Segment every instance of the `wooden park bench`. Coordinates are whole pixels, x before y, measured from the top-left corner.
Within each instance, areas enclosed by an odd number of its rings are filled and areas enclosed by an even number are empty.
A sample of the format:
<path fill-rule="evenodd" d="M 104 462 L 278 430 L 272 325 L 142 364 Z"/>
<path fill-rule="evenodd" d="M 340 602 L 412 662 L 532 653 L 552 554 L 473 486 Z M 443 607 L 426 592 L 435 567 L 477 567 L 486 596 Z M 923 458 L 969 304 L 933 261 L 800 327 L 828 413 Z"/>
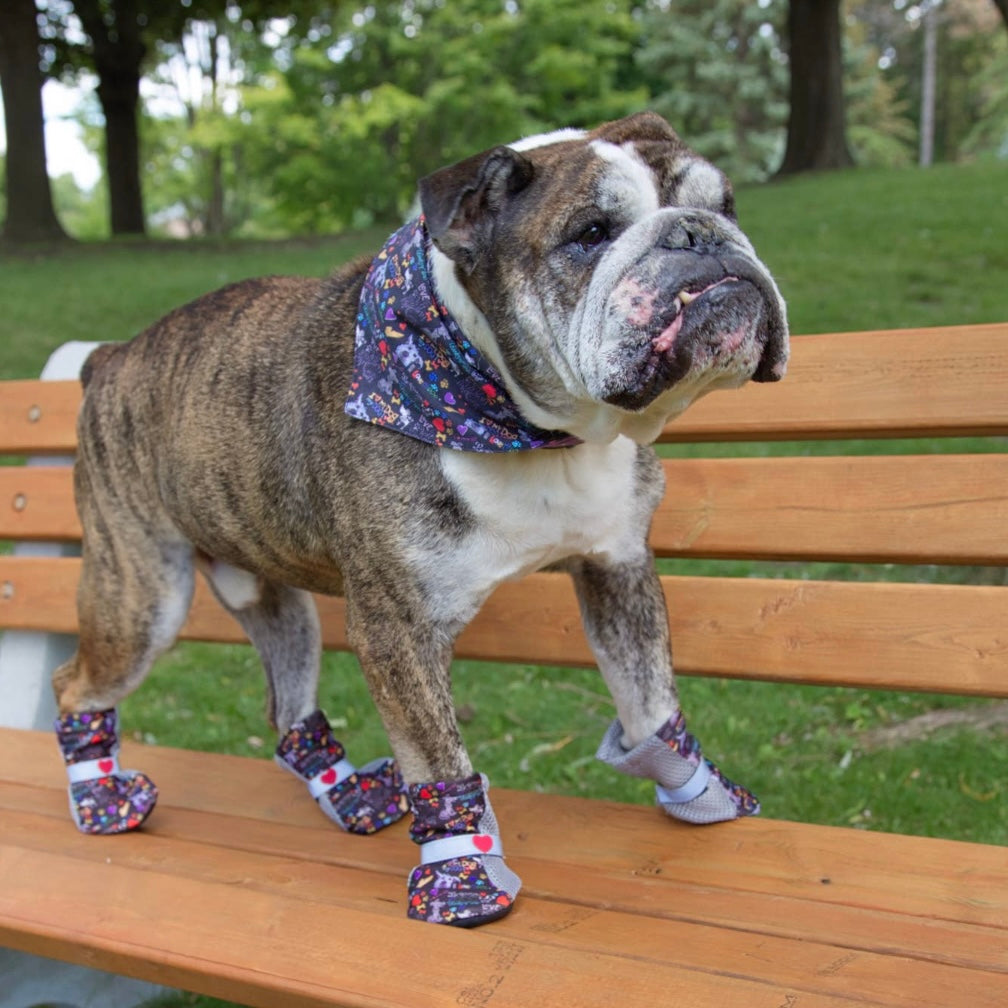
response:
<path fill-rule="evenodd" d="M 472 932 L 410 923 L 404 915 L 405 876 L 415 860 L 404 823 L 366 841 L 339 833 L 310 806 L 297 782 L 262 760 L 124 744 L 124 765 L 141 765 L 162 788 L 159 808 L 142 832 L 105 840 L 80 835 L 68 818 L 64 772 L 50 730 L 0 729 L 0 946 L 260 1006 L 501 1006 L 507 1008 L 688 1005 L 692 1008 L 797 1008 L 881 1005 L 905 1008 L 1004 1008 L 1008 1003 L 1008 848 L 775 820 L 768 815 L 715 826 L 687 827 L 648 807 L 500 789 L 493 792 L 509 859 L 525 881 L 516 911 L 499 923 Z M 652 529 L 657 556 L 987 566 L 1008 564 L 1008 455 L 995 439 L 988 454 L 666 458 L 669 493 Z M 1008 586 L 667 576 L 677 668 L 681 674 L 999 697 L 1008 697 Z M 1008 324 L 798 337 L 786 381 L 708 397 L 667 429 L 666 442 L 756 441 L 1008 435 Z M 0 622 L 18 641 L 48 645 L 75 630 L 76 557 L 64 555 L 78 534 L 69 470 L 62 466 L 0 466 L 0 539 L 51 545 L 0 556 Z M 571 588 L 562 575 L 542 574 L 500 590 L 458 644 L 461 657 L 548 665 L 591 665 Z M 76 382 L 17 381 L 0 384 L 0 455 L 65 456 L 73 452 Z M 238 641 L 241 632 L 201 588 L 183 635 L 198 640 Z M 42 670 L 0 668 L 0 689 L 48 693 Z M 346 648 L 340 599 L 319 599 L 326 646 Z"/>

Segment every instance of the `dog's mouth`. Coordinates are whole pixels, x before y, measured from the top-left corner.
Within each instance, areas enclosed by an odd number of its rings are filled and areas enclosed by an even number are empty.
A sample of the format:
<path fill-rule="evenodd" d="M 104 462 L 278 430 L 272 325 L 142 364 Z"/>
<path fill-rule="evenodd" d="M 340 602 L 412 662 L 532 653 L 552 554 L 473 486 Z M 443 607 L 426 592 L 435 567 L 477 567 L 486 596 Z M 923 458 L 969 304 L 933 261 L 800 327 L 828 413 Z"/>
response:
<path fill-rule="evenodd" d="M 626 303 L 627 291 L 633 294 L 631 311 L 622 313 L 622 337 L 611 374 L 611 390 L 604 401 L 629 411 L 641 411 L 667 389 L 689 375 L 708 375 L 710 383 L 738 385 L 750 379 L 772 381 L 783 376 L 783 362 L 773 320 L 773 312 L 758 281 L 734 270 L 715 278 L 708 275 L 671 288 L 677 292 L 669 298 L 641 277 L 625 277 L 614 302 L 617 311 Z"/>
<path fill-rule="evenodd" d="M 725 283 L 738 282 L 739 278 L 735 276 L 727 276 L 696 290 L 682 289 L 677 293 L 670 306 L 672 316 L 671 320 L 652 341 L 652 348 L 656 354 L 663 354 L 672 348 L 683 326 L 685 309 L 704 295 Z"/>

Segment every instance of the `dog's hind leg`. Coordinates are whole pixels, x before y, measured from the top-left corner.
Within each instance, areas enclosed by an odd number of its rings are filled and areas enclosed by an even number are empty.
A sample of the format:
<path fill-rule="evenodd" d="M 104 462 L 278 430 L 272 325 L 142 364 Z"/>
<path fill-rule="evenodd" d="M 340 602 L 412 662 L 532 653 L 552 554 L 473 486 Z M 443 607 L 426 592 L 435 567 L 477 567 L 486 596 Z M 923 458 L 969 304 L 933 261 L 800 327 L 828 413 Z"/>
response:
<path fill-rule="evenodd" d="M 321 651 L 321 638 L 316 606 L 309 592 L 266 580 L 219 561 L 200 558 L 199 567 L 206 575 L 217 598 L 237 619 L 260 655 L 267 681 L 269 718 L 280 736 L 275 758 L 278 764 L 303 780 L 322 811 L 346 831 L 371 834 L 400 819 L 408 809 L 403 780 L 393 760 L 381 757 L 359 768 L 348 760 L 344 747 L 335 737 L 324 712 L 318 708 L 317 689 Z"/>
<path fill-rule="evenodd" d="M 59 715 L 54 727 L 70 781 L 70 811 L 80 830 L 89 833 L 118 833 L 138 827 L 153 808 L 158 791 L 146 775 L 118 768 L 119 738 L 116 705 L 143 680 L 156 657 L 172 645 L 189 609 L 193 586 L 192 548 L 171 529 L 161 528 L 156 533 L 154 519 L 141 519 L 106 487 L 97 500 L 83 466 L 79 464 L 76 471 L 78 508 L 83 525 L 83 554 L 78 596 L 79 640 L 75 654 L 52 674 Z"/>
<path fill-rule="evenodd" d="M 321 650 L 321 636 L 315 603 L 308 592 L 258 577 L 252 573 L 221 561 L 197 555 L 197 567 L 205 576 L 218 600 L 240 624 L 259 654 L 267 683 L 267 712 L 270 724 L 283 735 L 296 722 L 305 718 L 317 707 L 317 691 Z"/>
<path fill-rule="evenodd" d="M 106 541 L 95 548 L 85 536 L 80 582 L 78 592 L 79 643 L 75 655 L 52 675 L 59 713 L 114 706 L 142 683 L 155 659 L 172 645 L 187 615 L 193 591 L 192 547 L 182 540 L 170 544 L 146 538 L 126 544 L 119 539 L 114 547 Z"/>

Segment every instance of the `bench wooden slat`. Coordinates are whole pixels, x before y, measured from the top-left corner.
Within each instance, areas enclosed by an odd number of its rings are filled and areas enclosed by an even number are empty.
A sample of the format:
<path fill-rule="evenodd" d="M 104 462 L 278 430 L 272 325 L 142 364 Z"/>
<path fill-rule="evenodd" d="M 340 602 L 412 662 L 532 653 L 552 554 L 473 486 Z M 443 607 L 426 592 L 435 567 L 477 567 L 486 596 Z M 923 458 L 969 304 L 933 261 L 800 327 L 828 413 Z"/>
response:
<path fill-rule="evenodd" d="M 651 541 L 658 555 L 775 559 L 814 559 L 875 562 L 972 564 L 1008 564 L 1008 456 L 997 454 L 967 455 L 696 459 L 668 460 L 665 464 L 667 491 L 652 524 Z"/>
<path fill-rule="evenodd" d="M 598 982 L 654 1001 L 676 969 L 675 990 L 692 1004 L 742 1003 L 777 1007 L 790 996 L 816 1004 L 857 1003 L 942 1008 L 959 1004 L 995 1008 L 1008 993 L 1005 930 L 999 926 L 955 923 L 966 912 L 1004 922 L 1004 907 L 983 907 L 990 883 L 1003 882 L 1006 867 L 997 850 L 928 839 L 915 840 L 912 860 L 891 868 L 885 855 L 873 860 L 867 835 L 814 827 L 815 841 L 796 858 L 796 833 L 810 828 L 755 819 L 702 831 L 671 822 L 652 809 L 500 790 L 494 800 L 522 832 L 505 834 L 505 843 L 527 881 L 522 905 L 491 934 L 469 962 L 484 975 L 466 986 L 454 973 L 442 997 L 402 1003 L 461 1004 L 489 978 L 503 974 L 498 997 L 509 1004 L 570 1004 L 537 977 L 546 964 L 531 948 L 563 957 L 562 985 L 583 965 L 585 982 Z M 147 911 L 144 921 L 127 912 L 128 933 L 74 934 L 72 940 L 95 946 L 99 964 L 151 970 L 130 957 L 134 949 L 156 946 L 159 970 L 179 970 L 183 952 L 194 956 L 184 980 L 174 971 L 170 980 L 215 993 L 201 969 L 230 966 L 227 991 L 251 991 L 250 1004 L 273 1004 L 259 986 L 283 968 L 285 988 L 327 1004 L 375 1003 L 346 997 L 368 973 L 329 933 L 348 925 L 388 939 L 371 960 L 395 954 L 416 932 L 402 932 L 400 890 L 415 853 L 403 826 L 365 840 L 336 833 L 303 799 L 300 787 L 264 762 L 127 745 L 123 757 L 151 772 L 162 788 L 162 804 L 142 834 L 110 840 L 82 837 L 65 821 L 63 787 L 42 787 L 43 797 L 16 782 L 26 766 L 32 789 L 47 763 L 59 768 L 49 735 L 32 732 L 23 747 L 24 762 L 11 755 L 0 761 L 0 806 L 10 827 L 0 845 L 0 872 L 30 871 L 29 857 L 66 867 L 65 887 L 77 893 L 63 908 L 72 931 L 84 896 L 72 871 L 90 877 Z M 292 959 L 258 955 L 271 927 L 281 925 L 302 906 L 304 926 L 334 953 L 326 979 L 336 992 L 318 993 L 317 947 L 304 963 L 286 941 L 278 947 Z M 176 930 L 177 893 L 202 894 L 200 924 L 217 934 L 194 955 L 191 938 Z M 62 875 L 58 869 L 43 911 L 30 910 L 36 952 L 61 939 L 55 930 Z M 930 877 L 935 866 L 953 864 L 963 888 L 944 893 Z M 453 931 L 445 936 L 451 955 L 468 955 L 468 937 Z M 256 913 L 260 894 L 269 895 L 271 912 L 242 924 L 237 912 Z M 249 956 L 233 964 L 228 945 L 239 929 Z M 963 990 L 979 981 L 974 968 L 997 971 L 981 992 Z M 18 907 L 17 933 L 27 931 L 23 917 L 32 900 Z M 616 822 L 616 843 L 594 842 Z M 505 994 L 505 985 L 528 985 L 528 996 Z M 332 924 L 320 932 L 310 927 L 327 915 Z M 0 935 L 6 909 L 0 893 Z M 903 911 L 884 910 L 894 900 Z"/>
<path fill-rule="evenodd" d="M 576 799 L 562 822 L 575 821 L 577 833 L 604 836 L 616 814 L 642 850 L 630 847 L 614 862 L 616 852 L 608 849 L 605 868 L 562 860 L 570 847 L 563 836 L 505 828 L 507 849 L 519 857 L 525 895 L 535 901 L 530 931 L 551 933 L 571 930 L 580 941 L 599 908 L 660 921 L 723 928 L 836 949 L 840 945 L 873 955 L 892 955 L 896 933 L 901 957 L 967 968 L 1008 973 L 1008 943 L 990 931 L 1006 919 L 999 905 L 986 901 L 993 923 L 969 923 L 884 909 L 875 892 L 872 906 L 857 905 L 846 899 L 847 885 L 835 889 L 837 900 L 819 902 L 824 890 L 818 862 L 802 866 L 802 881 L 784 886 L 779 879 L 794 877 L 780 871 L 757 887 L 742 887 L 736 871 L 720 872 L 736 841 L 711 858 L 708 851 L 682 845 L 681 827 L 645 808 L 604 803 L 599 807 Z M 164 794 L 156 817 L 144 832 L 166 844 L 180 843 L 190 872 L 197 873 L 191 844 L 207 844 L 288 859 L 294 849 L 305 863 L 346 870 L 347 883 L 325 899 L 365 909 L 378 898 L 398 908 L 403 879 L 413 863 L 414 852 L 395 832 L 347 846 L 337 841 L 291 780 L 279 795 L 275 770 L 260 760 L 235 772 L 214 773 L 218 757 L 207 763 L 172 758 L 170 763 L 146 750 L 129 758 L 153 774 Z M 65 831 L 65 792 L 51 772 L 30 788 L 0 780 L 0 803 L 9 842 L 17 841 L 16 829 L 34 849 L 48 850 Z M 552 819 L 555 798 L 494 788 L 494 805 L 527 823 Z M 799 825 L 758 820 L 761 828 L 746 827 L 766 849 L 789 853 L 783 864 L 795 874 L 794 853 L 805 833 Z M 958 864 L 962 845 L 926 839 L 928 865 Z M 975 904 L 992 878 L 966 847 L 970 877 L 983 877 L 969 896 Z M 834 842 L 820 845 L 822 851 L 847 846 L 851 831 L 821 828 Z M 918 888 L 919 873 L 909 871 L 913 878 L 896 878 L 892 887 Z M 650 850 L 648 836 L 657 829 L 661 859 Z M 607 949 L 611 920 L 602 917 L 590 929 L 602 926 Z M 105 853 L 93 844 L 79 850 L 102 860 Z M 306 867 L 307 884 L 318 888 L 319 876 Z M 143 847 L 141 857 L 156 858 L 160 847 Z M 854 857 L 870 855 L 871 834 Z M 695 961 L 675 943 L 677 961 Z M 218 779 L 212 787 L 205 787 L 206 770 Z M 699 831 L 704 844 L 711 839 L 711 831 Z M 286 885 L 292 885 L 291 870 L 285 865 Z M 838 864 L 829 860 L 824 870 L 835 871 Z M 847 886 L 859 876 L 848 871 Z"/>
<path fill-rule="evenodd" d="M 996 587 L 663 576 L 662 581 L 668 604 L 676 668 L 682 674 L 997 696 L 1008 696 L 1008 629 L 1004 622 L 1004 590 Z M 459 655 L 531 663 L 594 665 L 593 657 L 582 633 L 576 600 L 567 576 L 544 574 L 500 587 L 459 640 Z M 329 607 L 339 607 L 338 600 L 325 599 L 321 607 L 327 628 L 337 621 L 328 618 Z M 514 632 L 516 618 L 526 630 L 518 641 Z"/>
<path fill-rule="evenodd" d="M 507 850 L 528 865 L 541 864 L 621 878 L 627 893 L 608 892 L 604 898 L 632 908 L 638 893 L 652 892 L 652 902 L 667 897 L 667 916 L 708 918 L 699 905 L 686 912 L 676 902 L 681 886 L 708 894 L 718 891 L 777 894 L 787 878 L 787 898 L 826 906 L 863 908 L 911 917 L 928 913 L 941 922 L 997 929 L 1008 938 L 1008 864 L 1002 848 L 924 837 L 911 837 L 777 821 L 761 816 L 705 831 L 669 819 L 651 807 L 493 788 L 494 805 L 501 814 Z M 123 764 L 140 766 L 155 778 L 165 796 L 149 829 L 160 834 L 279 856 L 296 852 L 308 861 L 389 874 L 399 883 L 414 863 L 415 848 L 402 842 L 405 824 L 366 840 L 335 832 L 303 795 L 302 785 L 266 761 L 140 745 L 129 739 L 123 745 Z M 31 732 L 15 752 L 0 758 L 0 807 L 45 814 L 63 823 L 65 787 L 55 746 L 49 733 Z M 778 933 L 819 938 L 826 934 L 781 920 L 772 923 Z M 1008 970 L 1008 941 L 985 963 Z M 233 836 L 233 820 L 248 820 L 241 837 Z M 543 896 L 551 890 L 547 876 L 541 876 Z M 804 856 L 794 857 L 798 836 Z M 291 847 L 290 830 L 301 831 Z M 60 835 L 77 837 L 69 828 Z M 29 792 L 18 800 L 17 789 Z"/>
<path fill-rule="evenodd" d="M 81 529 L 74 502 L 72 467 L 65 465 L 37 465 L 0 467 L 0 538 L 62 542 L 80 541 Z"/>
<path fill-rule="evenodd" d="M 1004 625 L 1004 591 L 1000 587 L 917 584 L 869 584 L 768 579 L 664 577 L 678 672 L 686 674 L 1008 697 L 1008 629 Z M 591 666 L 595 662 L 583 634 L 573 589 L 565 574 L 540 574 L 500 587 L 458 641 L 457 657 L 523 663 Z M 79 559 L 0 557 L 0 626 L 73 633 L 76 629 L 75 596 Z M 243 643 L 245 636 L 200 580 L 182 638 Z M 318 596 L 325 647 L 347 650 L 343 600 Z"/>
<path fill-rule="evenodd" d="M 1008 366 L 1004 324 L 975 325 L 793 337 L 788 379 L 779 384 L 749 385 L 740 390 L 710 395 L 667 426 L 662 441 L 766 440 L 787 439 L 1008 434 Z M 75 448 L 75 417 L 81 394 L 78 382 L 6 381 L 0 391 L 0 453 L 69 453 Z"/>
<path fill-rule="evenodd" d="M 111 864 L 94 866 L 72 857 L 41 853 L 0 842 L 0 870 L 14 879 L 0 894 L 0 938 L 15 947 L 94 965 L 267 1008 L 314 1006 L 482 1006 L 494 999 L 515 1008 L 536 1008 L 574 1003 L 585 1008 L 609 1008 L 615 988 L 632 1004 L 660 1003 L 669 990 L 697 1008 L 722 1008 L 727 1004 L 778 1008 L 786 998 L 812 997 L 821 1008 L 850 1008 L 850 998 L 805 988 L 782 991 L 779 981 L 747 976 L 737 963 L 753 939 L 727 935 L 725 965 L 705 970 L 653 958 L 637 947 L 627 953 L 614 941 L 608 951 L 585 951 L 538 934 L 527 939 L 500 925 L 492 934 L 476 931 L 471 937 L 442 929 L 418 941 L 415 922 L 342 907 L 337 910 L 320 899 L 292 898 L 282 891 L 258 892 L 234 879 L 218 883 Z M 980 983 L 978 973 L 955 969 L 941 986 L 950 999 L 917 1001 L 938 1008 L 951 1008 L 964 983 Z M 910 1007 L 914 1003 L 880 985 L 876 993 L 859 1004 Z M 33 900 L 34 879 L 43 873 L 51 890 L 72 893 L 72 899 Z M 252 873 L 277 869 L 270 860 L 237 856 L 235 867 Z M 996 980 L 968 1004 L 998 1008 Z M 116 914 L 94 914 L 94 907 L 116 898 Z M 634 935 L 633 920 L 611 914 L 610 921 Z"/>
<path fill-rule="evenodd" d="M 1008 433 L 1008 358 L 1004 323 L 886 331 L 794 336 L 788 375 L 780 384 L 751 384 L 739 390 L 713 393 L 666 426 L 662 441 L 773 440 L 827 438 L 995 435 Z"/>
<path fill-rule="evenodd" d="M 625 963 L 613 955 L 570 952 L 559 958 L 551 945 L 477 932 L 468 939 L 443 929 L 417 942 L 415 925 L 405 919 L 342 908 L 337 913 L 324 901 L 288 897 L 282 890 L 261 892 L 231 880 L 224 882 L 195 881 L 152 869 L 141 873 L 115 863 L 93 866 L 73 857 L 48 854 L 0 843 L 0 871 L 11 878 L 0 893 L 0 938 L 40 954 L 47 953 L 262 1006 L 346 1006 L 483 1004 L 494 994 L 516 1008 L 563 1003 L 564 992 L 589 985 L 581 1004 L 602 1007 L 612 1002 L 606 984 L 615 982 L 639 1004 L 676 979 L 699 1006 L 738 1003 L 771 1006 L 770 990 L 758 982 L 685 970 L 652 961 Z M 237 856 L 236 865 L 254 873 L 277 867 L 269 862 Z M 44 873 L 48 891 L 72 894 L 61 898 L 38 898 L 35 878 Z M 115 901 L 116 914 L 93 912 L 110 899 Z M 826 998 L 824 1005 L 850 1004 L 843 998 Z M 15 925 L 6 932 L 5 917 Z"/>
<path fill-rule="evenodd" d="M 677 968 L 715 973 L 723 971 L 726 958 L 743 960 L 754 936 L 743 928 L 663 917 L 658 907 L 671 907 L 676 899 L 669 891 L 643 905 L 635 901 L 629 912 L 597 903 L 602 889 L 617 890 L 623 886 L 635 895 L 643 888 L 631 878 L 606 877 L 553 862 L 536 863 L 524 856 L 519 866 L 525 877 L 522 912 L 509 921 L 505 941 L 522 940 L 552 947 L 566 956 L 626 954 L 631 948 L 637 962 L 674 962 Z M 394 919 L 401 915 L 402 874 L 331 866 L 300 854 L 264 854 L 174 835 L 163 836 L 153 826 L 141 842 L 125 844 L 114 860 L 117 866 L 147 874 L 154 863 L 161 874 L 190 879 L 212 887 L 231 885 L 305 901 L 330 906 L 334 916 L 348 910 Z M 872 1001 L 892 977 L 891 953 L 865 950 L 862 936 L 855 951 L 839 952 L 834 940 L 821 941 L 811 934 L 787 937 L 759 934 L 763 962 L 744 971 L 754 979 L 811 995 L 810 978 L 815 976 L 815 991 Z M 93 872 L 107 859 L 101 843 L 86 844 L 67 836 L 66 825 L 36 814 L 8 813 L 10 832 L 5 834 L 4 842 L 48 854 L 72 856 Z M 903 979 L 896 1002 L 909 1008 L 944 1008 L 953 1002 L 962 980 L 962 967 L 919 959 Z M 978 1003 L 1000 1008 L 994 996 L 1008 993 L 1007 976 Z M 970 932 L 982 951 L 993 944 L 990 931 Z M 912 928 L 913 919 L 889 920 L 889 929 Z M 570 901 L 585 875 L 592 891 L 579 893 L 577 904 Z M 551 884 L 545 897 L 536 891 L 536 879 L 548 878 Z M 407 849 L 407 861 L 413 857 L 408 839 L 400 833 L 397 847 Z M 938 922 L 934 928 L 946 932 L 955 927 Z M 282 875 L 282 888 L 273 880 Z M 824 915 L 819 909 L 820 930 Z"/>
<path fill-rule="evenodd" d="M 696 459 L 671 459 L 663 461 L 668 489 L 652 523 L 651 542 L 657 555 L 773 559 L 861 560 L 867 562 L 976 564 L 1008 563 L 1008 455 L 974 455 Z M 66 541 L 80 536 L 80 529 L 73 501 L 72 476 L 68 467 L 0 467 L 0 538 Z"/>
<path fill-rule="evenodd" d="M 0 454 L 72 454 L 76 449 L 76 417 L 81 397 L 81 389 L 78 381 L 15 380 L 0 383 Z"/>

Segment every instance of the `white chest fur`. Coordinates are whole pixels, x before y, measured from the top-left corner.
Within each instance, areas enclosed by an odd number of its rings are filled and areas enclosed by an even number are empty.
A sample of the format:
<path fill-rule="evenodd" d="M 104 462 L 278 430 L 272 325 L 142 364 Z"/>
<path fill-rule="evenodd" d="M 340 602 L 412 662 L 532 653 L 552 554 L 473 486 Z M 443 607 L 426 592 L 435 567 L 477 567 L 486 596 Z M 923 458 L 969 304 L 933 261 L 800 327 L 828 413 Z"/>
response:
<path fill-rule="evenodd" d="M 649 514 L 634 495 L 637 445 L 623 436 L 608 445 L 584 444 L 574 448 L 484 455 L 446 450 L 441 453 L 442 470 L 478 522 L 476 528 L 453 546 L 450 557 L 417 556 L 422 568 L 436 564 L 441 569 L 432 581 L 438 585 L 436 608 L 445 619 L 469 618 L 498 584 L 575 555 L 591 555 L 612 559 L 637 557 L 643 548 Z M 445 563 L 451 566 L 450 582 L 446 577 Z"/>

